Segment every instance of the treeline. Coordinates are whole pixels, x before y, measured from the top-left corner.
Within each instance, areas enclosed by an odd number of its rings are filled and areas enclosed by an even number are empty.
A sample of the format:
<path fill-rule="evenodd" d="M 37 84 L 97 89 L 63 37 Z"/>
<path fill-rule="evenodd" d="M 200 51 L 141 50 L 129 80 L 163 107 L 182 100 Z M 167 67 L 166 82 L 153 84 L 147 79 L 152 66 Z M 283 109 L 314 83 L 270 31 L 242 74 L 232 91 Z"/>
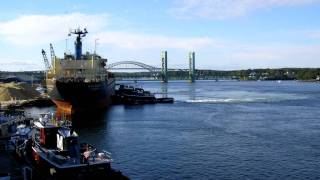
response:
<path fill-rule="evenodd" d="M 195 70 L 195 79 L 227 79 L 250 80 L 320 80 L 320 68 L 282 68 L 280 69 L 258 69 L 236 70 L 227 71 L 213 70 Z M 46 74 L 42 71 L 16 72 L 6 72 L 0 71 L 0 79 L 5 79 L 9 77 L 15 77 L 20 79 L 23 81 L 35 81 L 44 80 Z M 141 78 L 154 79 L 161 79 L 161 73 L 139 72 L 114 72 L 115 77 L 121 79 L 125 79 L 132 78 L 137 79 Z M 189 78 L 189 72 L 186 70 L 179 71 L 168 71 L 168 78 L 171 80 L 184 80 Z"/>
<path fill-rule="evenodd" d="M 247 70 L 235 71 L 237 77 L 244 80 L 248 79 L 252 79 L 256 80 L 260 79 L 261 80 L 319 80 L 320 72 L 320 68 L 284 68 L 280 69 L 251 69 Z"/>
<path fill-rule="evenodd" d="M 197 79 L 228 79 L 251 80 L 320 80 L 320 68 L 282 68 L 280 69 L 259 69 L 237 70 L 226 71 L 212 70 L 196 70 L 195 75 Z M 130 73 L 118 72 L 114 73 L 116 77 L 121 78 L 156 78 L 160 79 L 161 75 L 160 73 L 153 74 L 149 72 L 138 72 Z M 168 71 L 168 78 L 172 80 L 181 80 L 189 78 L 189 71 Z"/>

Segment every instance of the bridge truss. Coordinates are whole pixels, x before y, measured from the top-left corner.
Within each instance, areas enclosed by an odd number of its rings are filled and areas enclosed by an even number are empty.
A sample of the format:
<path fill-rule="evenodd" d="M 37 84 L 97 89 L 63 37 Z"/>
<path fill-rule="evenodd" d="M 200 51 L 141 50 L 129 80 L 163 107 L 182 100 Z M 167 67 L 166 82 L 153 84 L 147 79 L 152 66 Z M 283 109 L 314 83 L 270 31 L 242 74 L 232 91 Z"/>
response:
<path fill-rule="evenodd" d="M 149 71 L 150 72 L 158 72 L 162 69 L 156 67 L 139 62 L 135 61 L 120 61 L 118 62 L 109 64 L 108 66 L 107 64 L 107 69 L 112 70 L 135 70 L 144 69 Z M 137 67 L 119 67 L 122 65 L 133 65 Z"/>

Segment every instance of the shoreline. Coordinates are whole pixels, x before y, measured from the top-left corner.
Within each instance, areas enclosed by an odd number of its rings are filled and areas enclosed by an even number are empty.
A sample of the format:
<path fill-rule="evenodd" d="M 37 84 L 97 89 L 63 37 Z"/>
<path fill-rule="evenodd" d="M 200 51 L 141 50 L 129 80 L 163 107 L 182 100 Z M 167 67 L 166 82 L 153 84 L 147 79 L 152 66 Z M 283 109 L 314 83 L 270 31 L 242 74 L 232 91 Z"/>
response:
<path fill-rule="evenodd" d="M 1 109 L 17 109 L 27 107 L 33 107 L 31 106 L 40 107 L 47 107 L 55 105 L 51 99 L 50 98 L 43 97 L 39 98 L 26 100 L 21 100 L 5 101 L 1 101 L 0 104 Z"/>

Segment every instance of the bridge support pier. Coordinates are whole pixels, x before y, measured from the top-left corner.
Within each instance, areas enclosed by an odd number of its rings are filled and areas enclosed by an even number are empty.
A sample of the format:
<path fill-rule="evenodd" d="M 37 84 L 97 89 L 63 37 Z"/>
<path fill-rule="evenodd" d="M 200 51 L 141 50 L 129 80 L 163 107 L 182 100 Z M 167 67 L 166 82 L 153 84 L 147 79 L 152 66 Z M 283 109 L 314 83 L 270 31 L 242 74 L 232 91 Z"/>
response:
<path fill-rule="evenodd" d="M 166 83 L 168 82 L 167 67 L 167 51 L 163 51 L 161 54 L 161 66 L 162 64 L 161 69 L 161 82 Z"/>
<path fill-rule="evenodd" d="M 191 83 L 195 82 L 195 52 L 190 52 L 189 55 L 189 80 Z"/>

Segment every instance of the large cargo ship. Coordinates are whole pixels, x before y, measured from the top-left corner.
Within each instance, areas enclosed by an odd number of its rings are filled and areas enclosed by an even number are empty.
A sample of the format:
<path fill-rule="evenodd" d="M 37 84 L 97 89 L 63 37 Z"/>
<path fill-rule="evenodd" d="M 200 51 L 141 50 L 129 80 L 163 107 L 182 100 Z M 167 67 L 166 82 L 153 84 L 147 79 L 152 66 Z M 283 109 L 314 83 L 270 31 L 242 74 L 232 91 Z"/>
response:
<path fill-rule="evenodd" d="M 76 29 L 71 31 L 70 32 L 69 36 L 73 34 L 77 36 L 75 43 L 75 55 L 65 53 L 62 59 L 52 56 L 53 47 L 51 50 L 51 66 L 44 54 L 44 56 L 47 68 L 46 81 L 48 94 L 60 110 L 72 113 L 78 111 L 106 109 L 111 102 L 111 95 L 114 93 L 115 81 L 112 74 L 107 71 L 106 67 L 107 59 L 102 58 L 94 52 L 93 54 L 88 52 L 82 55 L 82 38 L 86 36 L 87 30 Z"/>

